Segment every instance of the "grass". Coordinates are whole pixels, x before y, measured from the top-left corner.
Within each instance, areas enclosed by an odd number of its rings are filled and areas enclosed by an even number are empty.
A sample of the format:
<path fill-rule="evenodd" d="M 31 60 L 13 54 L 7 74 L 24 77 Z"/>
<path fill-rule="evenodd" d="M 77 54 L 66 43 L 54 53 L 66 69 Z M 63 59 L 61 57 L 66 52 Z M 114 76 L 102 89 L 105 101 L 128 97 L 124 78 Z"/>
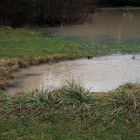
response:
<path fill-rule="evenodd" d="M 100 41 L 102 40 L 91 42 L 90 40 L 82 41 L 74 40 L 70 40 L 59 37 L 52 37 L 44 36 L 42 32 L 38 30 L 24 29 L 14 29 L 7 27 L 2 27 L 4 28 L 0 28 L 0 58 L 3 59 L 20 59 L 29 61 L 29 59 L 34 59 L 37 57 L 48 57 L 50 56 L 52 58 L 56 56 L 63 57 L 71 58 L 72 57 L 86 57 L 90 55 L 93 56 L 101 55 L 120 52 L 123 53 L 136 53 L 140 52 L 140 46 L 139 48 L 140 41 L 136 41 L 139 43 L 135 45 L 134 41 L 132 42 L 129 41 L 126 43 L 117 44 L 107 40 L 108 41 Z"/>
<path fill-rule="evenodd" d="M 37 139 L 44 140 L 100 140 L 138 140 L 140 135 L 140 85 L 128 85 L 121 87 L 114 91 L 110 92 L 108 96 L 99 96 L 96 94 L 91 93 L 82 87 L 73 83 L 68 85 L 61 89 L 53 91 L 27 93 L 19 95 L 12 97 L 7 97 L 1 94 L 0 103 L 0 138 L 3 140 L 16 139 L 25 140 L 23 139 L 39 140 Z"/>
<path fill-rule="evenodd" d="M 59 38 L 44 37 L 44 36 L 39 34 L 39 33 L 29 30 L 19 29 L 15 30 L 10 28 L 6 29 L 0 29 L 3 31 L 0 31 L 1 35 L 0 36 L 0 57 L 3 58 L 12 58 L 27 59 L 33 57 L 38 57 L 42 56 L 46 57 L 51 56 L 57 56 L 59 55 L 63 57 L 64 56 L 70 57 L 81 56 L 86 56 L 87 54 L 91 54 L 91 48 L 90 50 L 85 48 L 78 43 L 77 42 L 69 41 Z"/>

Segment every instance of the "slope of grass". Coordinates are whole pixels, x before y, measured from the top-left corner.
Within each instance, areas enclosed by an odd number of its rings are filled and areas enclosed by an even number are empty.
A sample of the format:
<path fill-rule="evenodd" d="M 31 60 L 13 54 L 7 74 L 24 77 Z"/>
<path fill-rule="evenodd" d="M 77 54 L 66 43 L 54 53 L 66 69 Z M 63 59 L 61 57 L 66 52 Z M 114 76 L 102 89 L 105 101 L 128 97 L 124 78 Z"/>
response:
<path fill-rule="evenodd" d="M 138 140 L 140 136 L 140 89 L 139 85 L 137 86 L 129 85 L 120 88 L 110 93 L 106 96 L 99 96 L 95 94 L 91 93 L 80 86 L 75 84 L 70 84 L 62 89 L 54 91 L 39 92 L 35 92 L 18 95 L 12 98 L 1 95 L 0 102 L 0 138 L 3 140 L 15 139 L 24 140 L 28 139 L 35 140 L 86 140 Z"/>

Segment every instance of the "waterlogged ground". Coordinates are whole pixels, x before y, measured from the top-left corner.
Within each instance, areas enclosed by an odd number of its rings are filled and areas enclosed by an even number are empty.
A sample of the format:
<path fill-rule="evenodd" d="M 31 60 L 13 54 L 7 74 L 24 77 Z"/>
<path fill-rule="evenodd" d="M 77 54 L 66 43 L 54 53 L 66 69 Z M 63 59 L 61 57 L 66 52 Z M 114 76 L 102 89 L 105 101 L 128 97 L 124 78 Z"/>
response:
<path fill-rule="evenodd" d="M 53 89 L 60 88 L 68 82 L 74 82 L 79 84 L 85 87 L 91 91 L 94 92 L 107 92 L 112 90 L 116 88 L 121 85 L 128 83 L 140 83 L 140 55 L 135 55 L 135 57 L 133 60 L 133 55 L 111 55 L 109 56 L 97 57 L 90 59 L 82 59 L 71 61 L 66 61 L 53 64 L 50 65 L 46 64 L 41 65 L 37 66 L 33 66 L 22 70 L 16 74 L 15 75 L 16 78 L 13 82 L 14 87 L 10 88 L 9 88 L 8 92 L 13 93 L 22 91 L 35 90 L 37 89 L 42 90 Z"/>

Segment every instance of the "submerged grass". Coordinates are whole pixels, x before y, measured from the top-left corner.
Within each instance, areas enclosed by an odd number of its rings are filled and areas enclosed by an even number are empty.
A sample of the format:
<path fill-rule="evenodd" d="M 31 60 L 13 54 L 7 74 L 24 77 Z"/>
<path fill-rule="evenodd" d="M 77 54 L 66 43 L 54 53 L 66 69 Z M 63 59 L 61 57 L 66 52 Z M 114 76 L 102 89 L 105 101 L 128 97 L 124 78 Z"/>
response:
<path fill-rule="evenodd" d="M 117 139 L 126 140 L 138 140 L 140 135 L 140 86 L 128 85 L 111 92 L 108 96 L 98 96 L 97 94 L 91 93 L 82 87 L 78 85 L 72 83 L 59 90 L 42 92 L 35 92 L 27 93 L 19 95 L 12 97 L 6 97 L 5 95 L 1 95 L 0 100 L 0 135 L 1 139 L 5 140 L 12 139 L 18 139 L 25 140 L 23 139 L 44 140 L 86 140 L 119 140 Z"/>

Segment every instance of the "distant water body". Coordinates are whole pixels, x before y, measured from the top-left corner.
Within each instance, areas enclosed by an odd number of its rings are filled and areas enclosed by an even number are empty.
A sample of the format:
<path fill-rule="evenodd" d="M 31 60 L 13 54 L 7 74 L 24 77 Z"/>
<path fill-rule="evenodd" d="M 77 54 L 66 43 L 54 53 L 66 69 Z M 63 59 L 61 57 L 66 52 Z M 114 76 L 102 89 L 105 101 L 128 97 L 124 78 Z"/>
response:
<path fill-rule="evenodd" d="M 121 9 L 113 9 L 110 8 L 106 9 L 97 9 L 94 14 L 90 14 L 84 24 L 79 25 L 61 26 L 62 27 L 50 28 L 49 30 L 49 34 L 55 36 L 74 37 L 87 37 L 95 38 L 102 37 L 118 39 L 118 40 L 125 39 L 129 39 L 140 38 L 140 9 L 135 8 Z"/>

